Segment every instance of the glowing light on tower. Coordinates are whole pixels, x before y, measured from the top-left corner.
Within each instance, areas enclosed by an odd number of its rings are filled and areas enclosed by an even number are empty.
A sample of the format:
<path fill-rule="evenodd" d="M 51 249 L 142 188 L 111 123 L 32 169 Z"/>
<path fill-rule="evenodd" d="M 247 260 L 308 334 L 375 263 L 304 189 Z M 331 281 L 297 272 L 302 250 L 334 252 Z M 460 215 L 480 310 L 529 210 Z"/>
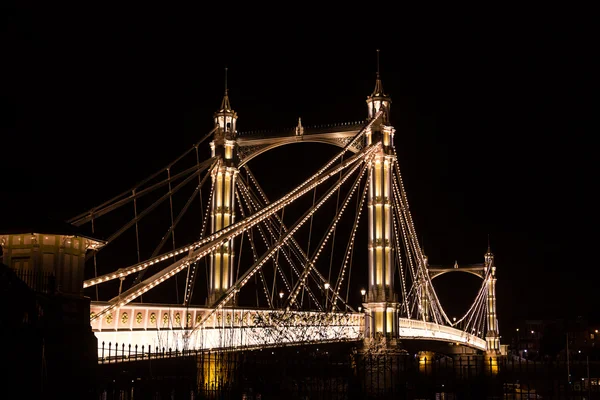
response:
<path fill-rule="evenodd" d="M 381 110 L 380 116 L 366 133 L 366 145 L 380 144 L 370 162 L 370 183 L 368 194 L 369 242 L 369 278 L 368 301 L 365 305 L 369 311 L 371 318 L 367 318 L 367 330 L 371 336 L 377 334 L 396 335 L 398 331 L 397 306 L 393 280 L 394 268 L 392 260 L 392 171 L 394 162 L 393 143 L 394 128 L 389 125 L 389 111 L 392 100 L 384 93 L 378 67 L 375 88 L 372 94 L 367 98 L 368 114 L 369 118 L 373 118 Z"/>
<path fill-rule="evenodd" d="M 235 218 L 234 207 L 235 181 L 238 173 L 236 151 L 235 152 L 236 140 L 237 113 L 231 107 L 228 95 L 227 82 L 225 82 L 225 93 L 219 111 L 214 114 L 215 129 L 214 139 L 210 144 L 212 157 L 216 157 L 220 159 L 217 167 L 212 172 L 212 177 L 214 188 L 211 207 L 211 233 L 215 233 L 228 227 L 234 223 Z M 233 285 L 233 240 L 231 239 L 218 247 L 211 255 L 208 304 L 212 304 Z"/>

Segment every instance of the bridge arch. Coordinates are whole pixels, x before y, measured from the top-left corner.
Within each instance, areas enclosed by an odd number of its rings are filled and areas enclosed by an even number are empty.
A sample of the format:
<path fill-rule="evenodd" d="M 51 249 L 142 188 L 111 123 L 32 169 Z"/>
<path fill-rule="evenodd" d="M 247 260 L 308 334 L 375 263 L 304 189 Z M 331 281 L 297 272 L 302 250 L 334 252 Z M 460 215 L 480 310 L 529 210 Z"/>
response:
<path fill-rule="evenodd" d="M 431 279 L 433 279 L 451 272 L 460 272 L 470 274 L 476 276 L 481 279 L 484 279 L 484 271 L 478 271 L 473 269 L 459 268 L 450 268 L 452 269 L 447 269 L 439 271 L 434 270 L 430 270 L 430 275 Z"/>
<path fill-rule="evenodd" d="M 341 148 L 345 147 L 347 143 L 343 142 L 343 141 L 336 138 L 306 138 L 306 137 L 300 140 L 293 138 L 291 138 L 295 140 L 287 140 L 266 145 L 257 149 L 241 159 L 239 165 L 240 168 L 251 160 L 264 153 L 270 150 L 286 145 L 300 143 L 322 143 L 336 146 Z M 348 150 L 354 153 L 358 152 L 360 149 L 356 147 L 352 146 Z"/>

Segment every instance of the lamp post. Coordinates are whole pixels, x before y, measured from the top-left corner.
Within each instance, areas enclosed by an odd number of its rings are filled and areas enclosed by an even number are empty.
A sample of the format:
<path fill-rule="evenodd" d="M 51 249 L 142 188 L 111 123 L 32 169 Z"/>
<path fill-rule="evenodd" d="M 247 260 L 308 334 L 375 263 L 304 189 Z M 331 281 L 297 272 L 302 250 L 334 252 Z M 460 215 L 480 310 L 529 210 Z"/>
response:
<path fill-rule="evenodd" d="M 366 294 L 366 290 L 364 288 L 360 290 L 361 295 L 362 297 L 362 301 L 365 302 L 366 298 L 365 299 Z"/>
<path fill-rule="evenodd" d="M 325 311 L 327 311 L 328 301 L 328 291 L 330 287 L 330 286 L 329 282 L 325 282 L 323 286 L 325 290 Z"/>
<path fill-rule="evenodd" d="M 567 373 L 568 383 L 570 386 L 571 380 L 570 367 L 570 363 L 569 344 L 569 334 L 567 331 L 566 338 L 566 349 L 567 369 Z"/>
<path fill-rule="evenodd" d="M 282 291 L 279 292 L 280 303 L 280 307 L 284 306 L 283 305 L 283 300 L 284 292 Z"/>

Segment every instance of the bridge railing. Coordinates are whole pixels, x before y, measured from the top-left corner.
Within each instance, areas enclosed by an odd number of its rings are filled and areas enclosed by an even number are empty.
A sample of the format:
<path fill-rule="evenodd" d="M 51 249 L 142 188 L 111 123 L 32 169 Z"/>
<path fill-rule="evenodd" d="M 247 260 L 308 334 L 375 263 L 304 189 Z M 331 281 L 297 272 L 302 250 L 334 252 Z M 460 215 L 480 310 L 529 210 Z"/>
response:
<path fill-rule="evenodd" d="M 154 359 L 193 356 L 198 354 L 202 350 L 192 349 L 176 349 L 148 345 L 148 346 L 143 345 L 141 346 L 122 343 L 102 343 L 98 350 L 98 363 L 102 364 L 107 363 L 112 363 L 128 361 L 138 361 Z"/>
<path fill-rule="evenodd" d="M 196 357 L 203 354 L 220 353 L 225 353 L 263 349 L 270 348 L 279 348 L 299 345 L 299 343 L 276 343 L 268 345 L 262 345 L 238 347 L 232 348 L 228 347 L 218 348 L 197 348 L 181 349 L 169 347 L 163 347 L 148 345 L 134 345 L 122 343 L 103 342 L 98 348 L 98 364 L 108 364 L 124 362 L 130 362 L 159 359 L 191 357 Z M 349 338 L 347 339 L 338 339 L 306 341 L 301 345 L 306 345 L 348 342 L 354 342 L 362 338 Z"/>
<path fill-rule="evenodd" d="M 409 337 L 440 340 L 459 343 L 477 348 L 481 350 L 486 350 L 486 340 L 458 329 L 442 325 L 436 323 L 410 319 L 400 318 L 399 325 L 401 337 Z"/>

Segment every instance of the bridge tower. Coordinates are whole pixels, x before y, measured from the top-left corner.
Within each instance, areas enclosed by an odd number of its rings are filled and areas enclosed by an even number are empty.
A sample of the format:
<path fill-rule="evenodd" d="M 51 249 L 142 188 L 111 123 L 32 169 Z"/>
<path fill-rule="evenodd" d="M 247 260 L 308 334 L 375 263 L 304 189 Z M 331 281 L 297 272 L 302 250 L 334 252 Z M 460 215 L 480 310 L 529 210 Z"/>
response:
<path fill-rule="evenodd" d="M 218 165 L 213 169 L 211 178 L 213 184 L 211 204 L 211 234 L 233 224 L 235 218 L 234 197 L 235 182 L 238 171 L 238 160 L 236 139 L 237 131 L 236 127 L 237 121 L 237 114 L 231 107 L 228 95 L 227 78 L 225 78 L 225 93 L 219 111 L 214 114 L 215 131 L 213 140 L 210 144 L 212 157 L 218 157 Z M 214 304 L 232 285 L 234 281 L 233 270 L 233 239 L 222 245 L 212 253 L 210 262 L 209 289 L 207 305 Z"/>
<path fill-rule="evenodd" d="M 378 66 L 374 91 L 366 100 L 368 108 L 368 117 L 372 118 L 381 110 L 383 114 L 371 127 L 366 133 L 366 144 L 381 143 L 381 147 L 370 162 L 370 184 L 368 194 L 369 251 L 368 256 L 368 292 L 364 305 L 367 316 L 365 320 L 365 338 L 385 337 L 392 339 L 398 337 L 398 313 L 399 305 L 394 288 L 394 277 L 392 239 L 392 177 L 393 165 L 395 158 L 393 154 L 393 138 L 395 130 L 390 124 L 389 115 L 391 103 L 391 98 L 384 93 Z"/>
<path fill-rule="evenodd" d="M 485 265 L 486 271 L 491 268 L 489 278 L 487 296 L 487 317 L 488 315 L 486 336 L 487 350 L 488 354 L 496 355 L 500 354 L 500 338 L 496 310 L 496 295 L 495 291 L 496 285 L 496 277 L 495 273 L 496 269 L 494 262 L 494 256 L 490 249 L 489 242 L 488 247 L 485 257 Z"/>

